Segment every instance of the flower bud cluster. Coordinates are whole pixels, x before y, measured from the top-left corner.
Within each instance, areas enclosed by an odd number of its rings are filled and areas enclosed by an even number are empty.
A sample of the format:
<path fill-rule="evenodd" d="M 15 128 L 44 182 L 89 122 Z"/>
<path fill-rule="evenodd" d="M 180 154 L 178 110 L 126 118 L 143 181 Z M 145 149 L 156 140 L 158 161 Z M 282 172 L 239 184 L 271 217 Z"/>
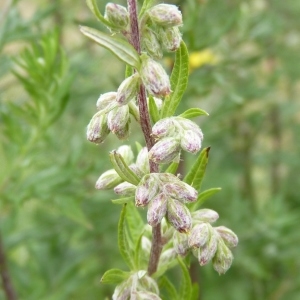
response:
<path fill-rule="evenodd" d="M 129 299 L 140 300 L 144 299 L 153 300 L 162 300 L 159 296 L 159 290 L 156 281 L 146 274 L 148 272 L 141 270 L 135 273 L 134 273 L 121 283 L 115 288 L 114 293 L 112 297 L 113 300 L 124 300 Z"/>
<path fill-rule="evenodd" d="M 163 49 L 170 52 L 175 51 L 179 48 L 182 38 L 178 27 L 182 25 L 182 14 L 175 5 L 165 4 L 158 4 L 149 9 L 144 17 L 144 20 L 142 30 L 142 47 L 144 51 L 148 53 L 148 55 L 155 59 L 160 59 L 163 55 Z"/>
<path fill-rule="evenodd" d="M 129 21 L 129 14 L 126 8 L 123 6 L 113 3 L 107 3 L 105 9 L 105 14 L 104 16 L 107 21 L 111 23 L 112 27 L 113 28 L 109 28 L 113 31 L 119 31 L 126 30 L 128 29 Z"/>
<path fill-rule="evenodd" d="M 145 175 L 137 186 L 135 196 L 135 202 L 136 206 L 144 206 L 148 205 L 147 220 L 151 226 L 155 226 L 160 223 L 165 216 L 171 225 L 179 232 L 188 232 L 191 228 L 192 224 L 192 220 L 190 212 L 185 203 L 191 203 L 197 200 L 198 192 L 191 186 L 183 182 L 177 176 L 167 173 L 151 173 Z"/>
<path fill-rule="evenodd" d="M 226 227 L 222 226 L 218 227 L 212 227 L 211 224 L 217 220 L 219 216 L 215 211 L 208 209 L 201 209 L 191 214 L 193 222 L 193 226 L 188 235 L 175 232 L 173 238 L 173 243 L 175 250 L 178 254 L 183 256 L 187 254 L 190 248 L 199 262 L 200 266 L 206 265 L 210 261 L 212 260 L 214 269 L 220 274 L 224 274 L 230 267 L 233 259 L 233 256 L 229 248 L 237 247 L 238 242 L 238 238 L 235 233 Z"/>
<path fill-rule="evenodd" d="M 170 117 L 161 120 L 156 123 L 153 127 L 152 132 L 153 137 L 158 141 L 151 149 L 149 153 L 149 158 L 156 163 L 163 164 L 169 163 L 175 160 L 179 160 L 180 153 L 181 149 L 194 154 L 200 150 L 202 143 L 203 138 L 203 134 L 201 130 L 196 123 L 184 118 L 180 117 Z"/>

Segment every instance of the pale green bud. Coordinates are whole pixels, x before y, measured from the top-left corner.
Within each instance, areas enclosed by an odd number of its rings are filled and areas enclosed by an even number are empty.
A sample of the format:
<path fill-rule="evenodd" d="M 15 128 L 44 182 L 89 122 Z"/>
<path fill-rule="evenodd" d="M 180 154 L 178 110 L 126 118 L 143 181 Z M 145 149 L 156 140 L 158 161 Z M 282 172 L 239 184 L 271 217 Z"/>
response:
<path fill-rule="evenodd" d="M 182 15 L 181 13 L 175 5 L 165 4 L 160 4 L 155 6 L 154 6 L 150 9 L 147 12 L 152 21 L 158 25 L 166 27 L 170 27 L 182 25 Z"/>
<path fill-rule="evenodd" d="M 218 246 L 215 257 L 213 259 L 213 266 L 216 271 L 220 274 L 224 274 L 230 267 L 232 263 L 233 259 L 233 257 L 232 253 L 229 249 L 225 244 L 222 239 L 220 239 L 218 245 Z"/>
<path fill-rule="evenodd" d="M 115 170 L 111 169 L 103 173 L 98 179 L 95 186 L 96 189 L 101 190 L 112 189 L 123 181 L 120 177 Z"/>
<path fill-rule="evenodd" d="M 172 52 L 177 50 L 180 46 L 182 38 L 178 27 L 171 27 L 169 28 L 161 28 L 159 31 L 159 38 L 161 42 L 163 47 L 168 51 L 170 51 Z"/>
<path fill-rule="evenodd" d="M 167 213 L 167 219 L 176 230 L 182 233 L 186 233 L 190 231 L 192 223 L 191 215 L 189 209 L 182 203 L 176 200 L 170 198 L 169 200 L 168 198 Z"/>
<path fill-rule="evenodd" d="M 157 194 L 159 189 L 158 180 L 158 179 L 155 173 L 151 173 L 144 176 L 138 185 L 136 191 L 135 198 L 135 202 L 136 206 L 146 206 Z"/>
<path fill-rule="evenodd" d="M 177 231 L 175 231 L 173 237 L 173 245 L 175 250 L 179 255 L 184 256 L 188 253 L 189 249 L 188 239 L 188 235 L 184 233 L 181 233 Z"/>
<path fill-rule="evenodd" d="M 152 135 L 153 135 L 155 139 L 160 139 L 164 137 L 168 137 L 174 135 L 175 131 L 176 128 L 172 118 L 164 118 L 155 123 L 155 124 L 152 129 Z"/>
<path fill-rule="evenodd" d="M 142 55 L 141 58 L 142 62 L 140 70 L 140 75 L 143 83 L 150 94 L 157 97 L 164 97 L 170 94 L 171 90 L 170 84 L 169 77 L 166 72 L 160 64 L 152 59 L 146 55 Z"/>
<path fill-rule="evenodd" d="M 174 120 L 175 120 L 177 124 L 176 125 L 179 129 L 180 131 L 184 130 L 185 131 L 190 130 L 197 134 L 202 142 L 203 138 L 203 134 L 201 130 L 197 124 L 185 118 L 179 117 L 175 117 Z M 183 135 L 186 133 L 182 132 L 182 136 Z"/>
<path fill-rule="evenodd" d="M 98 99 L 96 104 L 97 110 L 102 110 L 104 109 L 113 102 L 115 101 L 117 93 L 115 92 L 110 92 L 100 95 L 99 99 Z"/>
<path fill-rule="evenodd" d="M 131 196 L 135 194 L 136 186 L 133 185 L 133 184 L 126 182 L 124 182 L 119 184 L 114 188 L 114 192 L 119 195 L 126 196 Z"/>
<path fill-rule="evenodd" d="M 130 146 L 126 145 L 122 145 L 117 149 L 117 153 L 121 155 L 127 165 L 129 165 L 133 162 L 134 158 L 134 155 L 132 150 Z"/>
<path fill-rule="evenodd" d="M 142 34 L 142 47 L 148 55 L 156 59 L 161 59 L 163 55 L 162 48 L 155 32 L 154 31 L 147 27 L 148 28 L 145 28 Z"/>
<path fill-rule="evenodd" d="M 128 123 L 129 117 L 129 109 L 127 105 L 126 105 L 124 106 L 123 106 L 115 108 L 108 113 L 107 122 L 108 127 L 111 131 L 113 133 L 120 131 L 125 128 L 127 123 Z"/>
<path fill-rule="evenodd" d="M 126 28 L 129 23 L 129 15 L 126 8 L 120 5 L 112 3 L 107 3 L 107 4 L 105 8 L 105 15 L 104 17 L 115 27 L 121 30 Z"/>
<path fill-rule="evenodd" d="M 198 248 L 199 248 L 205 245 L 207 242 L 210 236 L 210 232 L 209 225 L 206 223 L 200 223 L 202 224 L 197 224 L 197 225 L 193 227 L 189 235 L 188 240 L 189 247 Z"/>
<path fill-rule="evenodd" d="M 196 154 L 201 148 L 203 135 L 201 138 L 196 132 L 195 132 L 191 130 L 185 130 L 181 136 L 181 140 L 180 144 L 182 149 L 190 153 Z"/>
<path fill-rule="evenodd" d="M 127 104 L 130 101 L 134 98 L 135 98 L 138 92 L 139 86 L 140 78 L 138 73 L 136 73 L 131 76 L 125 79 L 121 84 L 118 89 L 116 97 L 116 102 L 117 102 L 119 106 Z"/>
<path fill-rule="evenodd" d="M 136 164 L 141 171 L 146 174 L 150 173 L 149 159 L 148 155 L 148 151 L 146 147 L 143 147 L 139 153 L 136 160 Z"/>
<path fill-rule="evenodd" d="M 137 164 L 132 164 L 129 167 L 140 179 L 146 174 L 150 173 L 148 172 L 146 173 L 141 170 L 138 166 Z"/>
<path fill-rule="evenodd" d="M 193 212 L 192 215 L 193 220 L 195 223 L 200 222 L 205 222 L 212 223 L 216 221 L 219 217 L 218 213 L 216 211 L 209 209 L 200 209 L 200 210 Z"/>
<path fill-rule="evenodd" d="M 92 142 L 98 144 L 104 141 L 110 131 L 107 125 L 107 118 L 105 114 L 102 114 L 98 112 L 92 118 L 87 128 L 87 139 Z"/>
<path fill-rule="evenodd" d="M 215 255 L 217 250 L 218 246 L 219 237 L 211 229 L 211 233 L 210 238 L 208 241 L 208 242 L 198 249 L 198 259 L 200 266 L 206 265 Z"/>
<path fill-rule="evenodd" d="M 162 218 L 166 215 L 168 198 L 164 193 L 160 193 L 153 198 L 148 205 L 147 218 L 148 224 L 152 226 L 156 226 L 161 222 Z"/>
<path fill-rule="evenodd" d="M 164 164 L 172 162 L 175 158 L 177 158 L 180 152 L 180 143 L 178 139 L 171 137 L 169 138 L 165 138 L 159 141 L 153 146 L 149 152 L 149 159 L 156 163 L 160 164 Z"/>
<path fill-rule="evenodd" d="M 129 136 L 129 126 L 130 122 L 127 122 L 125 126 L 121 128 L 117 131 L 114 133 L 117 137 L 118 139 L 122 140 L 126 140 Z"/>
<path fill-rule="evenodd" d="M 128 279 L 124 281 L 116 287 L 112 296 L 112 300 L 128 300 L 130 296 L 131 292 L 132 282 L 132 277 L 129 277 Z"/>
<path fill-rule="evenodd" d="M 174 248 L 170 248 L 162 252 L 162 253 L 159 260 L 159 267 L 161 267 L 170 263 L 176 258 L 177 254 L 177 253 Z"/>
<path fill-rule="evenodd" d="M 189 203 L 194 202 L 197 200 L 198 194 L 197 190 L 196 190 L 192 187 L 186 183 L 179 180 L 177 181 L 179 182 L 168 183 L 164 185 L 163 189 L 164 191 L 168 196 L 185 203 Z"/>
<path fill-rule="evenodd" d="M 136 291 L 131 294 L 131 298 L 129 299 L 144 300 L 161 300 L 161 298 L 156 294 L 146 291 Z M 136 298 L 133 298 L 134 297 Z"/>
<path fill-rule="evenodd" d="M 148 292 L 152 292 L 156 294 L 159 294 L 159 289 L 157 283 L 154 279 L 147 275 L 146 274 L 147 273 L 145 270 L 145 275 L 144 276 L 140 276 L 138 283 L 138 284 L 137 288 L 140 289 L 147 290 Z M 138 271 L 141 272 L 143 271 Z"/>
<path fill-rule="evenodd" d="M 151 243 L 150 239 L 144 236 L 142 236 L 141 245 L 142 248 L 145 253 L 150 254 L 151 247 Z"/>
<path fill-rule="evenodd" d="M 233 248 L 237 246 L 238 242 L 238 238 L 236 234 L 231 230 L 228 228 L 224 226 L 220 226 L 214 228 L 219 234 L 223 240 L 226 246 L 230 248 Z"/>

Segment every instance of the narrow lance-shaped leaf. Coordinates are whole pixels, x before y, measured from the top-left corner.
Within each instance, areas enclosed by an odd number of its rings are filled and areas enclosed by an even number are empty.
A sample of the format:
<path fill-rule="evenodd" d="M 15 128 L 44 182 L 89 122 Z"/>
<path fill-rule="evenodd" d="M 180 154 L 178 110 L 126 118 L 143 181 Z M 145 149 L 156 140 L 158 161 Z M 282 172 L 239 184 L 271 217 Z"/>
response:
<path fill-rule="evenodd" d="M 110 157 L 111 163 L 112 163 L 114 168 L 120 177 L 124 180 L 132 184 L 136 185 L 139 183 L 139 179 L 135 173 L 129 168 L 120 154 L 115 151 L 113 151 L 110 153 Z"/>
<path fill-rule="evenodd" d="M 207 147 L 202 150 L 198 157 L 196 161 L 189 172 L 184 179 L 184 182 L 188 183 L 188 184 L 193 186 L 196 190 L 199 190 L 201 186 L 202 182 L 205 172 L 208 161 L 208 157 L 210 149 L 210 147 Z"/>
<path fill-rule="evenodd" d="M 172 162 L 164 172 L 164 173 L 168 173 L 175 174 L 178 168 L 179 164 L 178 162 Z"/>
<path fill-rule="evenodd" d="M 182 259 L 178 257 L 178 261 L 180 266 L 182 270 L 182 277 L 180 289 L 179 294 L 179 299 L 191 300 L 192 294 L 192 285 L 189 273 L 187 268 Z"/>
<path fill-rule="evenodd" d="M 156 104 L 155 101 L 151 95 L 149 98 L 149 111 L 151 118 L 153 122 L 154 123 L 158 122 L 160 119 L 159 112 Z"/>
<path fill-rule="evenodd" d="M 141 269 L 144 267 L 142 266 L 141 265 L 141 257 L 145 254 L 140 252 L 142 252 L 141 244 L 142 238 L 144 233 L 142 232 L 136 242 L 135 248 L 134 259 L 135 268 L 137 269 Z"/>
<path fill-rule="evenodd" d="M 122 39 L 115 37 L 109 35 L 101 32 L 95 29 L 84 26 L 79 26 L 82 33 L 100 45 L 108 49 L 121 60 L 137 69 L 139 68 L 140 64 L 140 60 L 139 56 L 137 52 L 132 45 L 128 42 Z"/>
<path fill-rule="evenodd" d="M 185 111 L 185 112 L 179 115 L 179 117 L 190 119 L 193 118 L 203 115 L 208 116 L 209 114 L 205 111 L 201 109 L 197 108 L 192 108 Z"/>
<path fill-rule="evenodd" d="M 87 5 L 92 12 L 97 18 L 100 21 L 107 26 L 111 28 L 114 28 L 113 24 L 112 24 L 107 20 L 104 17 L 100 12 L 97 6 L 96 0 L 86 0 Z"/>
<path fill-rule="evenodd" d="M 180 102 L 184 92 L 187 86 L 188 80 L 189 68 L 189 64 L 188 51 L 186 45 L 182 40 L 180 47 L 176 52 L 175 61 L 170 80 L 172 93 L 169 97 L 166 97 L 164 103 L 162 111 L 162 118 L 171 116 L 175 113 L 176 109 Z"/>
<path fill-rule="evenodd" d="M 127 206 L 126 220 L 128 225 L 129 231 L 134 243 L 135 243 L 138 238 L 140 234 L 143 230 L 144 226 L 144 222 L 139 212 L 139 211 L 134 204 L 134 202 L 129 202 Z"/>
<path fill-rule="evenodd" d="M 101 283 L 107 284 L 111 283 L 116 284 L 118 284 L 125 280 L 130 276 L 130 272 L 126 272 L 119 269 L 111 269 L 107 271 L 106 271 L 102 277 L 101 279 Z"/>
<path fill-rule="evenodd" d="M 163 291 L 165 289 L 168 294 L 168 298 L 166 299 L 178 300 L 178 292 L 174 286 L 165 275 L 160 278 L 158 284 L 159 282 L 159 289 Z"/>
<path fill-rule="evenodd" d="M 117 199 L 115 199 L 111 200 L 113 204 L 124 204 L 134 201 L 135 197 L 133 196 L 129 197 L 125 197 Z"/>
<path fill-rule="evenodd" d="M 208 189 L 202 192 L 198 195 L 197 201 L 190 206 L 190 210 L 193 211 L 197 210 L 206 200 L 218 192 L 221 191 L 221 188 L 210 188 L 212 189 Z"/>

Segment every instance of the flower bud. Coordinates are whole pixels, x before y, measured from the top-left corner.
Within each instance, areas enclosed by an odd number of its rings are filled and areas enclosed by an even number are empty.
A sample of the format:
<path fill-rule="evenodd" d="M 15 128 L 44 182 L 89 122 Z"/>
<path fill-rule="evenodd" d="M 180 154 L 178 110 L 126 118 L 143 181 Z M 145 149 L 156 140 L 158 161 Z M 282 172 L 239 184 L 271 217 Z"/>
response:
<path fill-rule="evenodd" d="M 210 236 L 210 234 L 209 225 L 206 223 L 200 223 L 202 224 L 197 224 L 197 225 L 193 227 L 189 235 L 188 239 L 188 243 L 189 247 L 199 248 L 205 245 L 207 242 Z"/>
<path fill-rule="evenodd" d="M 213 259 L 213 266 L 216 271 L 220 274 L 224 274 L 230 267 L 232 263 L 233 259 L 233 257 L 232 253 L 229 249 L 225 244 L 222 239 L 220 239 L 218 245 L 218 246 L 215 257 Z"/>
<path fill-rule="evenodd" d="M 128 138 L 129 134 L 129 126 L 130 122 L 127 122 L 125 126 L 125 127 L 119 129 L 118 131 L 114 132 L 114 133 L 117 137 L 118 139 L 122 140 L 126 140 Z"/>
<path fill-rule="evenodd" d="M 150 239 L 144 236 L 142 236 L 141 245 L 142 249 L 144 252 L 145 253 L 150 254 L 151 247 L 151 243 Z"/>
<path fill-rule="evenodd" d="M 143 32 L 142 35 L 142 46 L 145 51 L 149 56 L 154 58 L 157 59 L 161 59 L 163 55 L 162 50 L 162 48 L 158 39 L 155 32 L 151 30 L 151 29 L 147 27 Z"/>
<path fill-rule="evenodd" d="M 125 29 L 127 26 L 129 22 L 129 15 L 126 8 L 120 5 L 112 3 L 107 3 L 106 7 L 105 8 L 105 13 L 104 17 L 115 27 L 119 29 Z"/>
<path fill-rule="evenodd" d="M 185 203 L 189 203 L 194 202 L 196 201 L 198 196 L 198 192 L 192 187 L 186 183 L 178 180 L 178 182 L 170 183 L 165 184 L 163 188 L 165 192 L 168 196 Z"/>
<path fill-rule="evenodd" d="M 189 210 L 185 205 L 178 201 L 170 198 L 169 200 L 168 198 L 167 211 L 167 219 L 176 230 L 182 233 L 186 233 L 190 231 L 192 223 L 191 215 Z"/>
<path fill-rule="evenodd" d="M 161 298 L 156 294 L 146 291 L 136 291 L 138 292 L 134 292 L 136 297 L 137 298 L 133 298 L 132 296 L 134 295 L 131 294 L 131 298 L 129 299 L 144 300 L 161 300 Z M 125 298 L 123 299 L 125 300 Z"/>
<path fill-rule="evenodd" d="M 105 109 L 108 105 L 115 101 L 117 93 L 115 92 L 110 92 L 100 95 L 99 99 L 98 99 L 96 104 L 97 110 L 101 110 Z"/>
<path fill-rule="evenodd" d="M 162 253 L 159 260 L 159 267 L 161 267 L 165 265 L 167 265 L 171 262 L 176 258 L 177 254 L 174 248 L 170 248 L 162 252 Z"/>
<path fill-rule="evenodd" d="M 132 163 L 134 159 L 134 155 L 132 150 L 130 146 L 126 145 L 122 145 L 117 149 L 117 153 L 121 155 L 127 165 L 131 164 Z"/>
<path fill-rule="evenodd" d="M 181 148 L 186 151 L 194 154 L 198 152 L 201 148 L 202 140 L 199 136 L 198 134 L 191 130 L 185 130 L 181 136 Z"/>
<path fill-rule="evenodd" d="M 140 78 L 138 73 L 136 73 L 131 76 L 125 79 L 121 84 L 118 89 L 116 97 L 116 102 L 117 102 L 119 106 L 125 105 L 134 98 L 136 97 L 138 91 Z"/>
<path fill-rule="evenodd" d="M 166 27 L 169 27 L 178 26 L 182 24 L 182 15 L 181 13 L 175 5 L 165 4 L 161 4 L 154 6 L 148 10 L 148 14 L 152 21 L 158 25 Z"/>
<path fill-rule="evenodd" d="M 159 289 L 157 283 L 154 279 L 147 275 L 146 274 L 148 272 L 144 271 L 145 272 L 145 275 L 139 277 L 138 288 L 139 289 L 147 290 L 148 292 L 152 292 L 156 294 L 159 294 Z M 141 272 L 143 271 L 138 271 Z"/>
<path fill-rule="evenodd" d="M 138 164 L 132 164 L 128 167 L 141 179 L 145 174 L 148 174 L 149 172 L 146 173 L 141 170 L 137 165 Z"/>
<path fill-rule="evenodd" d="M 198 259 L 200 266 L 206 265 L 215 255 L 218 247 L 218 241 L 219 239 L 217 235 L 211 229 L 211 235 L 209 240 L 206 244 L 199 248 L 198 253 Z"/>
<path fill-rule="evenodd" d="M 148 174 L 150 172 L 149 159 L 148 155 L 148 151 L 146 147 L 143 147 L 139 153 L 136 160 L 136 164 L 138 167 L 143 173 Z"/>
<path fill-rule="evenodd" d="M 153 135 L 155 139 L 159 139 L 173 135 L 175 131 L 175 127 L 174 125 L 173 118 L 165 118 L 160 120 L 156 123 L 155 124 L 152 129 L 152 135 Z"/>
<path fill-rule="evenodd" d="M 163 47 L 168 51 L 170 51 L 172 52 L 177 50 L 180 46 L 181 41 L 182 39 L 181 34 L 178 27 L 172 27 L 168 28 L 161 28 L 159 32 L 159 37 Z"/>
<path fill-rule="evenodd" d="M 197 223 L 198 222 L 203 222 L 212 223 L 216 221 L 219 217 L 218 213 L 216 211 L 209 209 L 201 209 L 192 213 L 192 217 L 193 221 Z"/>
<path fill-rule="evenodd" d="M 135 198 L 135 202 L 136 206 L 145 206 L 157 195 L 158 191 L 158 181 L 157 177 L 154 172 L 153 174 L 148 174 L 144 176 L 138 185 L 136 189 Z"/>
<path fill-rule="evenodd" d="M 114 300 L 126 300 L 130 297 L 131 291 L 132 279 L 130 276 L 128 279 L 124 281 L 115 288 L 112 298 Z"/>
<path fill-rule="evenodd" d="M 175 231 L 173 237 L 173 245 L 176 252 L 178 254 L 182 256 L 184 256 L 188 253 L 189 249 L 188 239 L 188 235 L 184 233 L 181 233 L 177 231 Z"/>
<path fill-rule="evenodd" d="M 105 114 L 102 114 L 98 112 L 92 118 L 87 128 L 87 139 L 91 142 L 98 144 L 103 142 L 109 133 L 110 131 L 107 125 L 107 118 Z"/>
<path fill-rule="evenodd" d="M 147 217 L 148 224 L 154 227 L 155 226 L 161 222 L 162 218 L 166 215 L 168 198 L 164 193 L 159 193 L 161 194 L 156 195 L 151 201 L 148 206 Z"/>
<path fill-rule="evenodd" d="M 115 108 L 108 113 L 107 122 L 108 127 L 112 132 L 113 133 L 120 132 L 126 128 L 129 118 L 129 109 L 127 105 L 126 105 L 119 107 Z"/>
<path fill-rule="evenodd" d="M 179 129 L 187 131 L 187 130 L 191 130 L 192 131 L 198 135 L 201 141 L 203 140 L 203 134 L 201 130 L 197 124 L 185 118 L 180 117 L 176 117 L 174 118 L 176 121 L 177 125 L 179 128 Z"/>
<path fill-rule="evenodd" d="M 101 190 L 112 189 L 123 181 L 120 177 L 115 170 L 111 169 L 103 173 L 98 179 L 95 185 L 95 188 L 99 190 Z"/>
<path fill-rule="evenodd" d="M 143 83 L 150 94 L 157 97 L 163 97 L 169 95 L 171 91 L 169 77 L 166 72 L 160 64 L 152 59 L 146 55 L 142 55 L 141 58 L 142 62 L 140 70 L 140 75 Z"/>
<path fill-rule="evenodd" d="M 177 158 L 180 152 L 180 144 L 178 139 L 170 137 L 171 138 L 165 138 L 158 142 L 153 146 L 149 152 L 149 159 L 156 163 L 163 164 L 169 163 L 173 161 L 176 157 Z"/>
<path fill-rule="evenodd" d="M 219 233 L 219 234 L 223 240 L 226 246 L 230 248 L 236 247 L 238 243 L 238 238 L 236 234 L 231 230 L 228 228 L 224 226 L 221 226 L 213 228 Z"/>
<path fill-rule="evenodd" d="M 126 182 L 124 182 L 119 184 L 114 188 L 114 192 L 119 195 L 126 196 L 131 196 L 135 194 L 136 186 L 133 185 L 133 184 Z"/>

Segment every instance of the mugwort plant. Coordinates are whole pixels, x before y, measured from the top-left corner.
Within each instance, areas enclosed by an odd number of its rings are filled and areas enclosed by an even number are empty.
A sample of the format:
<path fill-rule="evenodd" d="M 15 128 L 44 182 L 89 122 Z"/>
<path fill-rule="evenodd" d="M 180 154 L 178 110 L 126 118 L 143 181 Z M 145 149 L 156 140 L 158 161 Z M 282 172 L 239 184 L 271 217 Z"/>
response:
<path fill-rule="evenodd" d="M 104 274 L 101 281 L 105 283 L 112 283 L 116 285 L 112 300 L 132 299 L 197 299 L 197 285 L 192 285 L 188 270 L 190 254 L 195 256 L 202 267 L 212 261 L 213 268 L 220 274 L 224 274 L 231 266 L 234 257 L 230 249 L 237 245 L 238 239 L 235 233 L 226 227 L 212 225 L 219 217 L 218 213 L 210 209 L 199 209 L 206 199 L 221 189 L 217 188 L 200 191 L 207 163 L 210 148 L 203 148 L 189 172 L 184 176 L 176 173 L 183 150 L 196 155 L 201 150 L 203 134 L 200 128 L 192 119 L 201 115 L 208 115 L 203 109 L 191 108 L 176 116 L 175 112 L 182 98 L 188 82 L 188 52 L 179 29 L 183 26 L 181 13 L 177 6 L 169 4 L 154 4 L 154 0 L 145 0 L 139 12 L 136 0 L 127 0 L 127 7 L 112 3 L 107 3 L 104 15 L 100 13 L 95 0 L 87 0 L 88 6 L 93 13 L 111 32 L 106 33 L 84 26 L 80 27 L 81 32 L 101 46 L 106 48 L 127 65 L 125 78 L 116 91 L 112 91 L 102 94 L 96 103 L 97 111 L 92 118 L 87 129 L 87 140 L 100 145 L 111 132 L 120 140 L 126 140 L 130 133 L 130 123 L 132 119 L 139 124 L 143 133 L 146 146 L 137 146 L 138 153 L 135 159 L 132 147 L 123 144 L 109 155 L 113 168 L 103 173 L 96 182 L 96 188 L 100 190 L 111 189 L 120 197 L 112 202 L 123 205 L 118 228 L 118 242 L 120 253 L 130 270 L 111 269 Z M 166 270 L 178 264 L 183 274 L 181 286 L 177 290 L 166 275 Z M 159 62 L 165 52 L 175 52 L 175 63 L 170 77 Z M 144 223 L 139 211 L 141 206 L 147 210 L 147 224 Z"/>

